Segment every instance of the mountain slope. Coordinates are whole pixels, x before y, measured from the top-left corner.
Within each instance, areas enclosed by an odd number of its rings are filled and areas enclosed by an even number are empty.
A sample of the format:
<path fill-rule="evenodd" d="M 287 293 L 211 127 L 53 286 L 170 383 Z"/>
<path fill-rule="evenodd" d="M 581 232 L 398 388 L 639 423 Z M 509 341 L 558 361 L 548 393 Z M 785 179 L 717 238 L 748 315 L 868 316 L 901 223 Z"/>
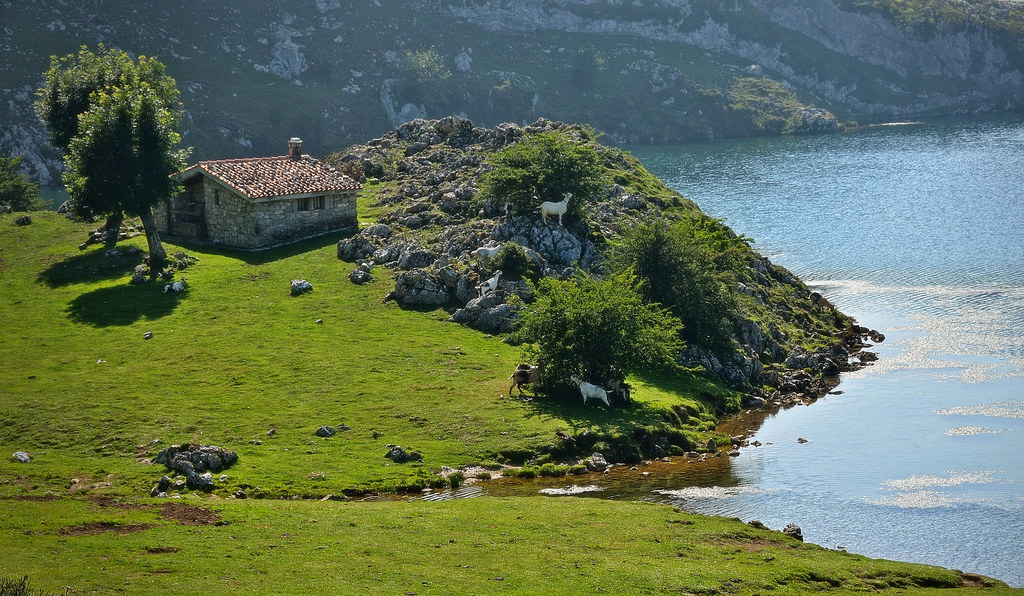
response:
<path fill-rule="evenodd" d="M 412 118 L 461 114 L 487 126 L 506 121 L 525 123 L 540 117 L 591 124 L 617 143 L 671 142 L 703 138 L 837 130 L 841 119 L 863 121 L 964 111 L 1018 109 L 1024 96 L 1022 13 L 1018 2 L 921 0 L 898 2 L 851 0 L 639 0 L 629 3 L 574 0 L 507 2 L 484 0 L 457 3 L 434 0 L 412 2 L 315 0 L 281 7 L 252 2 L 221 5 L 184 0 L 176 3 L 0 1 L 4 24 L 0 32 L 0 152 L 25 155 L 25 167 L 42 182 L 57 181 L 60 163 L 30 105 L 50 56 L 101 43 L 160 58 L 178 81 L 187 115 L 184 135 L 199 159 L 282 153 L 285 139 L 299 135 L 316 154 L 380 134 Z"/>

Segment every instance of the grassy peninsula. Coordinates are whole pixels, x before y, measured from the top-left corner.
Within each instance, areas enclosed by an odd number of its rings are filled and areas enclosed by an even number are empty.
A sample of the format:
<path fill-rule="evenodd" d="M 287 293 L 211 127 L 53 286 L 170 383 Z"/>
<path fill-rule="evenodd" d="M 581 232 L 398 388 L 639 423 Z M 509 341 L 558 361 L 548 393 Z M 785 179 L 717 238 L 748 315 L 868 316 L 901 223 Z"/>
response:
<path fill-rule="evenodd" d="M 493 336 L 451 322 L 444 308 L 406 308 L 381 299 L 395 283 L 396 272 L 375 266 L 370 284 L 353 284 L 336 246 L 353 232 L 340 233 L 254 254 L 167 242 L 167 253 L 185 252 L 195 260 L 177 274 L 188 278 L 188 292 L 164 294 L 161 283 L 128 284 L 143 259 L 144 237 L 78 249 L 94 224 L 72 222 L 57 213 L 35 212 L 29 225 L 14 224 L 23 214 L 0 214 L 0 362 L 0 553 L 0 577 L 59 594 L 67 585 L 78 593 L 140 592 L 407 593 L 759 593 L 856 592 L 937 593 L 968 588 L 1010 591 L 998 581 L 935 567 L 875 560 L 803 543 L 774 531 L 732 520 L 689 515 L 666 506 L 575 498 L 485 498 L 440 502 L 359 500 L 364 494 L 448 486 L 441 467 L 485 469 L 478 482 L 514 463 L 555 473 L 575 472 L 563 436 L 597 449 L 630 446 L 647 458 L 643 437 L 670 435 L 667 445 L 705 449 L 709 440 L 726 447 L 730 439 L 714 430 L 717 418 L 738 405 L 741 394 L 692 370 L 630 377 L 636 407 L 611 410 L 543 397 L 527 400 L 508 396 L 508 376 L 522 357 L 519 349 Z M 164 499 L 148 496 L 167 469 L 150 462 L 163 447 L 183 443 L 216 444 L 240 455 L 209 492 L 180 489 Z M 391 199 L 406 182 L 395 178 L 367 185 L 360 199 L 361 224 L 375 223 L 396 211 Z M 807 329 L 793 344 L 820 341 L 812 310 L 800 308 L 780 330 Z M 634 192 L 649 184 L 648 197 L 666 191 L 633 168 L 620 174 L 620 183 Z M 423 460 L 399 464 L 384 457 L 392 444 L 420 453 Z M 770 328 L 772 315 L 748 299 L 743 313 Z M 313 283 L 313 292 L 292 297 L 288 282 L 299 277 Z M 686 212 L 696 207 L 666 195 L 663 200 Z M 791 292 L 772 286 L 777 302 L 793 301 Z M 339 430 L 327 439 L 314 434 L 324 424 Z M 17 451 L 31 457 L 26 464 L 9 455 Z"/>

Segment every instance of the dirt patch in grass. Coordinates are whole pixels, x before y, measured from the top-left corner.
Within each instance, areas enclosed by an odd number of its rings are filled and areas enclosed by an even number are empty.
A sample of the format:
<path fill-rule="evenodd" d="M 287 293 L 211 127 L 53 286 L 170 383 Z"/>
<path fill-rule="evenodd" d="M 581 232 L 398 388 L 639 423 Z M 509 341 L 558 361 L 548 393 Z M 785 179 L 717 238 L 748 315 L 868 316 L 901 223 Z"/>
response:
<path fill-rule="evenodd" d="M 180 549 L 176 547 L 168 546 L 164 546 L 160 547 L 146 547 L 146 552 L 153 554 L 159 554 L 176 553 L 180 551 Z"/>
<path fill-rule="evenodd" d="M 991 588 L 997 586 L 998 582 L 993 581 L 992 579 L 984 576 L 972 573 L 961 573 L 961 579 L 965 588 Z"/>
<path fill-rule="evenodd" d="M 155 524 L 119 524 L 115 522 L 103 521 L 98 522 L 92 522 L 61 528 L 57 533 L 62 536 L 84 536 L 95 535 L 110 532 L 120 535 L 125 535 L 140 532 L 150 528 Z"/>
<path fill-rule="evenodd" d="M 214 525 L 221 520 L 219 514 L 209 510 L 195 506 L 171 503 L 165 503 L 160 506 L 162 518 L 176 522 L 182 525 Z"/>

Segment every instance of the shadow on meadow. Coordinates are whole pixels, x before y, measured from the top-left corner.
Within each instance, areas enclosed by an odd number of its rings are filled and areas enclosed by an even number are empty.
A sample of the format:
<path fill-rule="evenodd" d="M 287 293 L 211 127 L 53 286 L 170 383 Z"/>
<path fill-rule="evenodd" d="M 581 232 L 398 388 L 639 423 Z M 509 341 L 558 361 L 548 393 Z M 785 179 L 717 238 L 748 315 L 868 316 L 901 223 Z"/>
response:
<path fill-rule="evenodd" d="M 166 316 L 174 310 L 182 297 L 174 294 L 165 294 L 156 289 L 156 285 L 148 284 L 139 286 L 125 283 L 98 289 L 85 293 L 72 300 L 66 312 L 72 321 L 99 327 L 131 325 L 143 318 L 152 320 Z"/>
<path fill-rule="evenodd" d="M 355 234 L 358 230 L 353 229 L 339 232 L 334 232 L 285 245 L 273 248 L 258 250 L 248 250 L 231 248 L 220 246 L 173 241 L 174 245 L 186 250 L 204 254 L 221 256 L 239 260 L 247 265 L 256 266 L 290 258 L 303 254 L 336 246 L 339 241 Z M 168 253 L 173 252 L 168 248 Z"/>
<path fill-rule="evenodd" d="M 119 257 L 106 257 L 104 253 L 109 249 L 105 247 L 100 250 L 94 249 L 66 258 L 49 266 L 38 275 L 37 279 L 51 288 L 77 283 L 104 281 L 128 276 L 134 271 L 135 267 L 143 263 L 144 255 L 143 250 L 132 253 L 125 250 L 118 250 Z"/>

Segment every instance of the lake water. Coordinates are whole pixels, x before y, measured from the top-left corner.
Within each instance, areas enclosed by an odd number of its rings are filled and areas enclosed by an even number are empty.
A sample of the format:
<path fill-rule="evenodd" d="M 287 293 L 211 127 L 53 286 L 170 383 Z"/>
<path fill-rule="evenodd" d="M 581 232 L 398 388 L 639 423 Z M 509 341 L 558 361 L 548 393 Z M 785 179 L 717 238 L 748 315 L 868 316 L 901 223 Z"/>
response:
<path fill-rule="evenodd" d="M 838 135 L 731 141 L 633 150 L 650 170 L 715 217 L 724 218 L 733 229 L 755 239 L 757 249 L 801 277 L 865 326 L 883 331 L 888 339 L 874 348 L 882 357 L 875 365 L 843 377 L 839 394 L 771 415 L 751 414 L 729 424 L 734 432 L 750 430 L 763 446 L 743 449 L 740 457 L 716 459 L 710 464 L 659 464 L 587 480 L 594 496 L 667 501 L 697 512 L 758 520 L 777 530 L 792 522 L 801 526 L 806 541 L 869 556 L 926 563 L 988 575 L 1024 587 L 1024 238 L 1024 116 L 875 127 Z M 464 494 L 522 492 L 524 488 L 495 482 L 463 488 Z M 532 492 L 557 485 L 548 481 L 525 485 Z"/>

